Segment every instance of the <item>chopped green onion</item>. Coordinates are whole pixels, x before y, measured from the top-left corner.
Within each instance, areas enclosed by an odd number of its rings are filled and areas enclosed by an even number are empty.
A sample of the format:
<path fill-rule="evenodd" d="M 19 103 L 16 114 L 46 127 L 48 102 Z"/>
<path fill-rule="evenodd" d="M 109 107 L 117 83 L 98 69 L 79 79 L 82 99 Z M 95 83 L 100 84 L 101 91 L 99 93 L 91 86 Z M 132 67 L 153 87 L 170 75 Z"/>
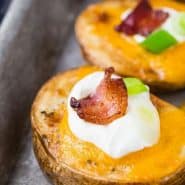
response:
<path fill-rule="evenodd" d="M 140 80 L 136 78 L 123 78 L 123 80 L 125 84 L 127 89 L 128 95 L 134 95 L 144 92 L 148 91 L 148 87 Z"/>
<path fill-rule="evenodd" d="M 166 49 L 176 44 L 177 42 L 177 41 L 171 34 L 164 30 L 160 29 L 161 30 L 158 30 L 149 35 L 141 44 L 141 46 L 142 46 L 147 50 L 151 52 L 156 54 L 160 53 Z"/>

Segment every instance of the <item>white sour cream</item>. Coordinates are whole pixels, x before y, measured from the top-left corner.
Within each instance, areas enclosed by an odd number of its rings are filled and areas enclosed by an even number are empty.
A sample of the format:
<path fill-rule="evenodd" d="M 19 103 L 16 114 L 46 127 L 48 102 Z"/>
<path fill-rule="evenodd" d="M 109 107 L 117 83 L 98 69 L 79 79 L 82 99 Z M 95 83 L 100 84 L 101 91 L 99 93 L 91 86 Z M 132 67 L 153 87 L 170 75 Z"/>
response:
<path fill-rule="evenodd" d="M 94 144 L 97 147 L 113 158 L 119 158 L 124 156 L 132 152 L 138 151 L 143 149 L 146 147 L 150 147 L 157 143 L 159 139 L 160 135 L 160 122 L 158 113 L 151 101 L 149 92 L 144 92 L 138 95 L 128 96 L 128 105 L 126 114 L 120 118 L 116 119 L 111 123 L 107 125 L 99 125 L 87 122 L 79 117 L 76 112 L 72 109 L 70 105 L 70 100 L 72 96 L 78 99 L 85 97 L 91 93 L 95 91 L 96 87 L 97 87 L 104 76 L 104 72 L 96 72 L 87 76 L 75 84 L 68 98 L 68 120 L 69 126 L 73 134 L 80 139 Z M 113 76 L 114 79 L 117 76 Z"/>
<path fill-rule="evenodd" d="M 175 21 L 177 21 L 177 18 L 180 12 L 177 11 L 173 9 L 169 8 L 163 8 L 164 10 L 165 11 L 169 13 L 169 18 L 165 21 L 161 27 L 162 28 L 168 32 L 179 42 L 184 42 L 185 40 L 185 35 L 178 33 L 178 31 L 176 29 L 178 25 L 175 25 L 179 23 Z"/>

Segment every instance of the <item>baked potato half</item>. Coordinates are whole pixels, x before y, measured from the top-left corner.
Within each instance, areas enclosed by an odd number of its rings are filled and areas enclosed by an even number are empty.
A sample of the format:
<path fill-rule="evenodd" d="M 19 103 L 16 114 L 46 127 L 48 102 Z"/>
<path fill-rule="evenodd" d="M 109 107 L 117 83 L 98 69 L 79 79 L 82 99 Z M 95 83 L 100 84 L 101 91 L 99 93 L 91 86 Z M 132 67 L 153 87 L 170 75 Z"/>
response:
<path fill-rule="evenodd" d="M 109 156 L 92 144 L 81 140 L 74 136 L 68 125 L 67 98 L 74 84 L 88 74 L 98 70 L 96 67 L 85 66 L 80 68 L 71 70 L 58 75 L 53 78 L 44 85 L 39 92 L 33 104 L 31 114 L 33 139 L 33 143 L 35 154 L 43 171 L 49 176 L 55 185 L 140 185 L 185 185 L 185 136 L 184 132 L 185 128 L 185 113 L 179 109 L 169 104 L 154 96 L 150 96 L 155 106 L 156 106 L 160 116 L 161 126 L 161 137 L 159 143 L 150 148 L 139 151 L 118 159 L 114 159 Z"/>
<path fill-rule="evenodd" d="M 139 78 L 152 87 L 152 90 L 169 91 L 180 89 L 185 87 L 185 57 L 184 53 L 185 47 L 185 42 L 180 43 L 166 50 L 159 54 L 154 54 L 149 52 L 142 47 L 131 37 L 120 33 L 115 30 L 115 27 L 121 23 L 121 15 L 127 10 L 135 7 L 138 1 L 134 0 L 110 0 L 108 1 L 104 1 L 91 5 L 84 10 L 76 21 L 76 35 L 82 50 L 84 56 L 87 61 L 95 65 L 105 68 L 109 66 L 113 66 L 118 74 L 126 76 L 138 77 Z M 185 4 L 176 1 L 168 0 L 149 0 L 154 8 L 167 7 L 180 11 L 185 11 Z"/>

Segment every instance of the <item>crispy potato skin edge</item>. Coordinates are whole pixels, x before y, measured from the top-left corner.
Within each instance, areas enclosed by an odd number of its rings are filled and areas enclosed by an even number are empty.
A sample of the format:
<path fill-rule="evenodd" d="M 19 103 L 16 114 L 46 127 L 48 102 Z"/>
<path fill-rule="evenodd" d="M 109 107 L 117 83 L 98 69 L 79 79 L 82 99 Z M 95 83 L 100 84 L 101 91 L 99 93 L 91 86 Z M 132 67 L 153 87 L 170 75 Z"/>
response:
<path fill-rule="evenodd" d="M 85 174 L 76 172 L 69 167 L 64 164 L 57 164 L 57 163 L 49 154 L 46 147 L 44 146 L 41 138 L 37 132 L 37 131 L 33 129 L 33 133 L 32 138 L 33 136 L 33 142 L 34 152 L 37 159 L 41 168 L 43 171 L 49 178 L 53 183 L 55 185 L 184 185 L 185 181 L 185 168 L 176 173 L 171 175 L 171 176 L 161 179 L 157 182 L 146 182 L 132 183 L 112 182 L 99 179 L 93 178 Z"/>
<path fill-rule="evenodd" d="M 179 84 L 177 87 L 175 84 L 171 84 L 162 82 L 153 82 L 143 81 L 150 86 L 151 92 L 156 93 L 160 93 L 164 94 L 170 92 L 175 92 L 181 90 L 183 90 L 185 85 L 183 83 L 180 87 Z M 106 67 L 102 66 L 101 65 L 101 61 L 97 60 L 99 59 L 96 60 L 96 58 L 92 58 L 91 54 L 89 54 L 91 53 L 87 51 L 89 50 L 85 48 L 82 43 L 81 44 L 79 40 L 79 43 L 81 50 L 82 55 L 86 62 L 90 65 L 95 65 L 103 69 Z M 119 75 L 124 76 L 123 74 L 119 74 Z"/>

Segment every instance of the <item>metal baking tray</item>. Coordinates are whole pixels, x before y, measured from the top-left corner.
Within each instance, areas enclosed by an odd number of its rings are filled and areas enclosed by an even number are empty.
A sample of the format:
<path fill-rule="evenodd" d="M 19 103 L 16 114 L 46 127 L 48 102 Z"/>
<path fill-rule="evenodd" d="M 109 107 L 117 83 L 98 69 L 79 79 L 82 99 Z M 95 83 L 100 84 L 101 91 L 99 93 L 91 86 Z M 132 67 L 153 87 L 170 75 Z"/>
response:
<path fill-rule="evenodd" d="M 43 83 L 53 75 L 61 71 L 84 64 L 78 45 L 75 40 L 74 29 L 74 21 L 80 10 L 88 4 L 97 1 L 95 0 L 13 0 L 6 16 L 0 28 L 0 185 L 8 184 L 11 185 L 48 185 L 50 184 L 41 172 L 33 153 L 31 139 L 30 122 L 29 115 L 32 102 L 37 92 Z M 176 105 L 181 104 L 185 99 L 185 91 L 178 92 L 160 96 Z"/>

